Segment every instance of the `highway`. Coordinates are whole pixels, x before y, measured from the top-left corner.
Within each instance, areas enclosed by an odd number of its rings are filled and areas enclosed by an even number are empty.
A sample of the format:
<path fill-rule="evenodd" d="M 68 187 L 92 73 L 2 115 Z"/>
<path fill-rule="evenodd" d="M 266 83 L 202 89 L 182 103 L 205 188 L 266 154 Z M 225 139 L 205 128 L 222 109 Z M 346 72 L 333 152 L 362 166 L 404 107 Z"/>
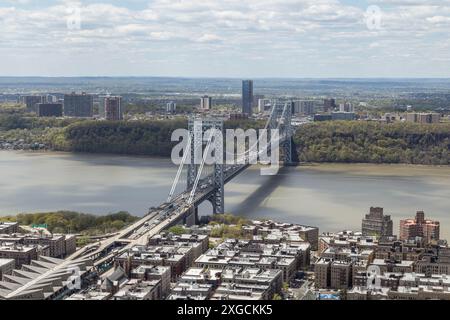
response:
<path fill-rule="evenodd" d="M 191 204 L 187 204 L 192 190 L 187 190 L 173 198 L 170 203 L 165 203 L 156 208 L 152 208 L 147 215 L 127 227 L 109 238 L 87 245 L 65 259 L 71 261 L 81 258 L 91 258 L 95 261 L 94 265 L 98 267 L 113 260 L 113 258 L 127 251 L 135 245 L 146 245 L 149 238 L 174 225 L 184 218 L 190 215 L 192 208 L 194 208 L 200 203 L 206 200 L 214 190 L 213 180 L 212 176 L 207 176 L 199 181 L 199 186 Z M 224 183 L 228 182 L 250 165 L 229 165 L 224 171 Z"/>

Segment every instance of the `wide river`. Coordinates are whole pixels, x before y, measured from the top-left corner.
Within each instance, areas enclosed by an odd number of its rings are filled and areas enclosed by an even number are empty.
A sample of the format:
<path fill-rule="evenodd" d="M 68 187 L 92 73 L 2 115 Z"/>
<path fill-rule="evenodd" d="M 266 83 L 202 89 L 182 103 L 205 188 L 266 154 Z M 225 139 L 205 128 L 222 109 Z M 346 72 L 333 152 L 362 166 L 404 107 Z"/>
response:
<path fill-rule="evenodd" d="M 413 217 L 417 210 L 424 210 L 427 217 L 441 221 L 441 237 L 450 238 L 450 168 L 398 165 L 320 165 L 284 168 L 277 176 L 261 176 L 259 168 L 253 167 L 244 172 L 226 186 L 226 211 L 247 217 L 265 217 L 283 221 L 318 226 L 321 231 L 359 230 L 363 216 L 371 206 L 385 207 L 385 213 L 392 215 L 396 234 L 400 218 Z M 23 212 L 43 212 L 59 210 L 72 210 L 89 213 L 102 214 L 124 210 L 136 215 L 143 215 L 150 206 L 155 206 L 165 201 L 177 169 L 169 159 L 104 155 L 53 153 L 36 153 L 0 151 L 0 215 L 15 214 Z M 201 207 L 201 213 L 210 213 L 210 204 Z M 179 181 L 184 186 L 185 181 Z"/>

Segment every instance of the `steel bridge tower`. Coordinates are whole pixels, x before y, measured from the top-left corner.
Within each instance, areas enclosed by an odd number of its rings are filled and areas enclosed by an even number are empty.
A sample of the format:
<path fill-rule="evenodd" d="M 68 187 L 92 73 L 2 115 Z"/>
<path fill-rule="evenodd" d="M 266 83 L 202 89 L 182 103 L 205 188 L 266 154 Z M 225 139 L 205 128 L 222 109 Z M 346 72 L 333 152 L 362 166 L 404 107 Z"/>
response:
<path fill-rule="evenodd" d="M 224 132 L 223 120 L 213 119 L 201 119 L 192 117 L 189 120 L 188 128 L 189 132 L 191 146 L 190 147 L 190 162 L 188 163 L 187 178 L 187 186 L 189 190 L 194 187 L 195 182 L 199 169 L 198 161 L 194 161 L 203 155 L 203 145 L 208 142 L 209 139 L 202 134 L 208 130 L 213 129 L 220 133 L 223 138 Z M 212 176 L 214 189 L 209 200 L 212 205 L 214 214 L 224 214 L 224 161 L 216 161 L 213 167 L 213 172 Z M 214 150 L 223 150 L 223 140 L 214 138 L 212 142 L 214 146 Z M 223 160 L 223 154 L 215 155 Z"/>
<path fill-rule="evenodd" d="M 268 129 L 279 129 L 279 137 L 284 137 L 280 142 L 280 146 L 282 150 L 282 160 L 285 165 L 290 165 L 293 163 L 292 158 L 292 135 L 293 137 L 292 119 L 293 101 L 285 102 L 280 102 L 276 100 L 272 100 L 272 108 L 270 116 L 268 123 Z"/>

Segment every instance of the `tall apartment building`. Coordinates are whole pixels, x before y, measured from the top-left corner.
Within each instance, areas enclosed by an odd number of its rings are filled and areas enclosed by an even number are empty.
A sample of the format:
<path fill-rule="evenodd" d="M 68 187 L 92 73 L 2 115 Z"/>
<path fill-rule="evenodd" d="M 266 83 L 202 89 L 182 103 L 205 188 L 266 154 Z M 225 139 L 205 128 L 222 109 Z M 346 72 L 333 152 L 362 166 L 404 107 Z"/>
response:
<path fill-rule="evenodd" d="M 426 124 L 439 123 L 440 121 L 440 114 L 436 113 L 407 113 L 406 117 L 406 121 L 408 122 Z"/>
<path fill-rule="evenodd" d="M 109 96 L 104 98 L 104 100 L 105 119 L 111 121 L 116 121 L 123 120 L 123 111 L 122 107 L 121 98 L 120 96 Z"/>
<path fill-rule="evenodd" d="M 436 300 L 450 300 L 450 294 L 448 280 L 448 276 L 444 275 L 438 275 L 431 277 L 424 274 L 412 273 L 400 273 L 396 274 L 390 273 L 386 273 L 378 277 L 381 281 L 381 287 L 377 289 L 368 289 L 365 281 L 354 287 L 348 292 L 347 297 L 350 300 Z"/>
<path fill-rule="evenodd" d="M 63 258 L 66 256 L 71 254 L 76 251 L 76 235 L 68 235 L 56 234 L 47 236 L 43 235 L 21 234 L 13 234 L 11 235 L 0 235 L 0 242 L 11 244 L 18 246 L 20 245 L 23 246 L 44 247 L 48 248 L 48 252 L 45 253 L 50 257 L 59 258 Z"/>
<path fill-rule="evenodd" d="M 99 95 L 98 98 L 98 103 L 97 101 L 98 109 L 98 116 L 103 119 L 107 118 L 106 117 L 105 108 L 105 98 L 109 97 L 109 95 Z M 94 103 L 95 105 L 95 100 Z"/>
<path fill-rule="evenodd" d="M 4 234 L 17 233 L 19 229 L 19 224 L 16 222 L 0 222 L 0 234 Z"/>
<path fill-rule="evenodd" d="M 64 94 L 64 115 L 70 117 L 93 117 L 93 96 L 85 93 L 79 94 L 73 92 L 70 94 Z"/>
<path fill-rule="evenodd" d="M 258 101 L 261 99 L 264 99 L 265 97 L 264 95 L 260 94 L 254 94 L 253 97 L 253 104 L 252 104 L 255 109 L 258 105 Z"/>
<path fill-rule="evenodd" d="M 22 99 L 23 102 L 26 106 L 27 111 L 30 112 L 37 112 L 37 104 L 46 102 L 45 101 L 45 97 L 44 96 L 36 95 L 31 95 L 27 96 L 23 96 Z"/>
<path fill-rule="evenodd" d="M 37 113 L 39 117 L 62 117 L 63 115 L 63 105 L 59 103 L 41 103 L 37 104 Z"/>
<path fill-rule="evenodd" d="M 252 114 L 253 106 L 254 95 L 253 90 L 253 80 L 243 80 L 242 83 L 242 113 L 245 113 L 250 115 Z"/>
<path fill-rule="evenodd" d="M 331 267 L 332 259 L 322 258 L 321 258 L 314 264 L 315 282 L 315 287 L 318 288 L 329 288 L 331 284 Z"/>
<path fill-rule="evenodd" d="M 346 289 L 351 287 L 352 279 L 352 266 L 351 262 L 341 261 L 334 261 L 331 263 L 330 274 L 330 287 L 334 289 Z"/>
<path fill-rule="evenodd" d="M 426 250 L 424 242 L 415 239 L 406 241 L 392 240 L 387 239 L 379 242 L 376 248 L 375 258 L 379 259 L 388 260 L 395 260 L 400 261 L 402 260 L 415 261 L 420 260 Z"/>
<path fill-rule="evenodd" d="M 57 96 L 49 94 L 48 93 L 45 97 L 45 102 L 48 103 L 57 103 L 58 101 L 58 100 Z"/>
<path fill-rule="evenodd" d="M 163 266 L 170 266 L 172 280 L 175 281 L 198 257 L 202 253 L 204 246 L 203 237 L 202 240 L 189 242 L 179 241 L 172 242 L 167 240 L 168 244 L 166 246 L 166 240 L 161 240 L 162 241 L 159 245 L 139 246 L 135 246 L 114 260 L 127 272 L 142 265 Z"/>
<path fill-rule="evenodd" d="M 224 270 L 221 275 L 222 283 L 216 292 L 216 298 L 222 298 L 228 296 L 226 294 L 239 296 L 241 291 L 259 292 L 261 295 L 261 299 L 267 300 L 271 299 L 275 293 L 281 292 L 283 282 L 281 270 L 269 269 L 263 269 L 250 267 L 248 268 L 229 268 Z M 246 299 L 250 294 L 246 294 L 247 295 L 241 295 Z"/>
<path fill-rule="evenodd" d="M 450 248 L 445 248 L 436 246 L 430 247 L 430 245 L 427 249 L 415 263 L 414 268 L 414 272 L 419 273 L 425 274 L 430 277 L 433 275 L 450 275 Z"/>
<path fill-rule="evenodd" d="M 383 208 L 377 207 L 371 207 L 369 214 L 366 214 L 365 219 L 362 220 L 362 236 L 375 236 L 379 238 L 382 237 L 388 237 L 393 235 L 393 223 L 391 219 L 390 215 L 383 215 Z"/>
<path fill-rule="evenodd" d="M 24 237 L 23 242 L 26 245 L 48 245 L 50 248 L 50 256 L 52 257 L 59 258 L 63 258 L 65 255 L 65 236 L 63 235 L 56 235 L 52 237 Z"/>
<path fill-rule="evenodd" d="M 292 113 L 308 115 L 314 114 L 315 108 L 314 109 L 315 102 L 312 100 L 300 100 L 296 101 L 293 101 L 292 109 Z"/>
<path fill-rule="evenodd" d="M 175 113 L 176 111 L 176 103 L 172 101 L 171 101 L 166 104 L 166 112 L 169 113 Z"/>
<path fill-rule="evenodd" d="M 271 103 L 272 103 L 270 99 L 258 99 L 258 112 L 263 112 L 271 109 Z"/>
<path fill-rule="evenodd" d="M 67 256 L 68 256 L 75 252 L 77 247 L 77 236 L 73 234 L 66 234 L 65 237 L 65 251 L 64 255 Z"/>
<path fill-rule="evenodd" d="M 327 99 L 324 99 L 324 112 L 328 112 L 333 111 L 336 107 L 336 103 L 335 99 L 331 98 Z"/>
<path fill-rule="evenodd" d="M 342 112 L 354 112 L 354 108 L 352 103 L 348 102 L 344 102 L 346 103 L 341 103 L 339 106 L 339 111 Z"/>
<path fill-rule="evenodd" d="M 405 219 L 400 221 L 400 240 L 406 240 L 413 239 L 417 237 L 420 237 L 424 239 L 427 244 L 434 240 L 436 241 L 439 240 L 440 234 L 440 225 L 439 221 L 427 220 L 425 219 L 425 215 L 423 211 L 417 211 L 415 218 L 409 219 Z"/>
<path fill-rule="evenodd" d="M 205 110 L 210 110 L 212 107 L 212 98 L 206 95 L 202 97 L 201 96 L 200 105 L 200 109 Z"/>
<path fill-rule="evenodd" d="M 0 259 L 11 259 L 15 260 L 15 267 L 20 268 L 23 264 L 30 265 L 32 260 L 36 260 L 38 257 L 38 248 L 35 246 L 30 246 L 18 245 L 14 243 L 13 244 L 7 243 L 9 244 L 0 244 Z"/>

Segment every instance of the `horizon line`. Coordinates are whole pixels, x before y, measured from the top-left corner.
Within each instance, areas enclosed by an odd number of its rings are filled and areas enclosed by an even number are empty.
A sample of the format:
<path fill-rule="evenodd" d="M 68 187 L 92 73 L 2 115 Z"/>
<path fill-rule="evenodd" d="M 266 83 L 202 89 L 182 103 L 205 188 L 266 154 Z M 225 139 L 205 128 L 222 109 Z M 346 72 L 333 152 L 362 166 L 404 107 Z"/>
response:
<path fill-rule="evenodd" d="M 224 79 L 237 80 L 244 79 L 242 80 L 261 79 L 277 79 L 284 80 L 282 79 L 295 80 L 324 80 L 322 79 L 339 80 L 365 79 L 369 80 L 384 79 L 419 80 L 422 79 L 443 80 L 450 80 L 450 76 L 446 77 L 430 77 L 432 76 L 424 77 L 425 76 L 417 77 L 393 76 L 356 77 L 289 77 L 267 76 L 248 77 L 226 76 L 177 76 L 155 75 L 135 76 L 137 75 L 87 75 L 53 76 L 31 75 L 21 76 L 8 76 L 0 75 L 0 78 L 70 78 L 139 78 L 168 78 L 191 79 Z"/>

